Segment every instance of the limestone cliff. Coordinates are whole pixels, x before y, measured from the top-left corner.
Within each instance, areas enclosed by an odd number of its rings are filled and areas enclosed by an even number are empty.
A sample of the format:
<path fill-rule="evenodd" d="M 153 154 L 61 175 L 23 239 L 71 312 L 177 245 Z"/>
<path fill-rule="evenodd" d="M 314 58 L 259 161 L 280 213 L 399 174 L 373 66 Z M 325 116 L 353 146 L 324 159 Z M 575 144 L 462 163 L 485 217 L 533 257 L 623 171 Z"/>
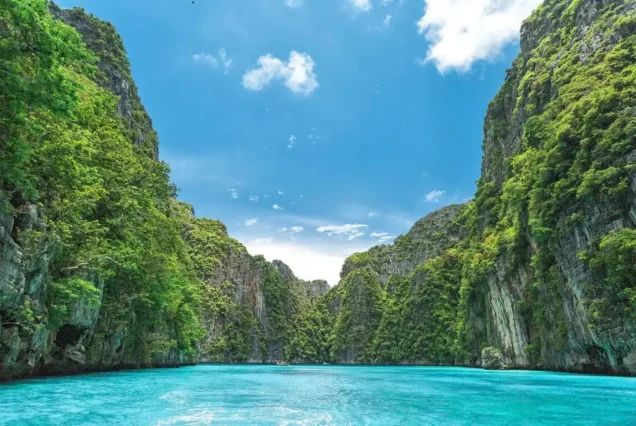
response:
<path fill-rule="evenodd" d="M 636 51 L 636 2 L 632 0 L 546 0 L 521 27 L 521 50 L 501 89 L 488 108 L 484 128 L 482 172 L 475 200 L 460 209 L 439 211 L 422 220 L 435 232 L 411 233 L 395 241 L 394 247 L 380 246 L 346 260 L 342 282 L 330 295 L 332 313 L 339 317 L 345 303 L 343 283 L 358 269 L 370 267 L 385 286 L 385 311 L 374 335 L 367 337 L 374 344 L 373 362 L 481 365 L 483 348 L 502 352 L 502 364 L 515 368 L 534 368 L 636 375 L 636 266 L 636 119 L 634 114 Z M 441 222 L 432 221 L 439 214 Z"/>
<path fill-rule="evenodd" d="M 268 262 L 261 256 L 251 256 L 242 244 L 228 236 L 225 226 L 219 221 L 204 218 L 196 219 L 190 206 L 179 202 L 173 207 L 184 226 L 183 237 L 187 243 L 197 272 L 204 283 L 203 298 L 203 325 L 206 333 L 200 343 L 200 362 L 271 362 L 293 359 L 302 360 L 307 357 L 298 351 L 297 342 L 291 345 L 300 330 L 292 330 L 302 316 L 311 316 L 319 301 L 329 288 L 325 281 L 306 282 L 295 277 L 290 268 L 281 261 Z"/>
<path fill-rule="evenodd" d="M 427 291 L 424 287 L 428 275 L 424 266 L 441 258 L 465 237 L 466 233 L 462 226 L 462 212 L 466 207 L 462 205 L 452 205 L 434 212 L 416 222 L 408 233 L 397 238 L 393 244 L 374 247 L 367 252 L 354 254 L 346 260 L 341 273 L 342 281 L 325 296 L 334 322 L 334 344 L 332 361 L 340 363 L 373 363 L 382 362 L 416 364 L 437 363 L 423 354 L 396 355 L 403 350 L 397 348 L 416 344 L 412 340 L 420 340 L 433 333 L 434 323 L 443 319 L 432 316 L 430 323 L 426 321 L 428 313 L 434 307 L 416 303 L 420 294 Z M 430 301 L 437 299 L 458 304 L 459 282 L 455 282 L 455 289 L 448 294 L 436 294 L 427 296 Z M 446 339 L 453 340 L 453 333 L 451 327 L 443 330 Z"/>
<path fill-rule="evenodd" d="M 300 281 L 284 263 L 251 256 L 241 244 L 229 237 L 221 221 L 195 218 L 191 207 L 175 201 L 175 187 L 168 181 L 168 167 L 157 160 L 158 137 L 139 98 L 122 41 L 113 26 L 79 9 L 63 10 L 45 0 L 22 1 L 0 5 L 0 28 L 8 41 L 0 45 L 2 71 L 18 78 L 0 86 L 0 102 L 18 113 L 4 118 L 0 126 L 0 158 L 15 159 L 7 176 L 23 179 L 0 179 L 0 380 L 26 376 L 154 366 L 177 366 L 198 361 L 233 362 L 272 362 L 285 359 L 300 362 L 326 361 L 328 315 L 320 300 L 329 288 L 325 281 Z M 33 74 L 38 76 L 32 88 L 24 84 Z M 23 152 L 30 152 L 33 159 L 25 162 Z M 11 140 L 12 135 L 24 135 L 23 140 Z"/>
<path fill-rule="evenodd" d="M 16 79 L 16 88 L 4 83 L 1 97 L 4 106 L 16 91 L 22 95 L 15 99 L 18 111 L 25 105 L 32 112 L 20 120 L 5 119 L 10 124 L 0 132 L 0 146 L 7 147 L 7 135 L 14 137 L 13 144 L 19 146 L 15 138 L 24 123 L 45 135 L 43 139 L 27 137 L 22 149 L 30 153 L 30 162 L 11 164 L 13 173 L 31 174 L 33 181 L 43 181 L 34 188 L 5 181 L 0 182 L 0 277 L 0 380 L 23 376 L 157 365 L 178 365 L 194 360 L 170 340 L 177 339 L 177 330 L 158 316 L 153 318 L 152 330 L 142 329 L 135 317 L 134 300 L 141 295 L 124 296 L 108 291 L 116 286 L 111 271 L 98 267 L 97 263 L 109 262 L 123 267 L 115 255 L 97 248 L 99 240 L 85 227 L 83 239 L 94 239 L 90 244 L 70 240 L 73 230 L 61 231 L 67 224 L 60 220 L 59 205 L 64 205 L 65 215 L 74 217 L 74 226 L 98 222 L 106 234 L 112 210 L 105 197 L 74 211 L 73 202 L 89 199 L 89 186 L 85 184 L 83 194 L 72 192 L 83 184 L 81 175 L 74 176 L 65 194 L 59 176 L 47 175 L 46 165 L 64 167 L 73 161 L 89 163 L 89 158 L 59 156 L 67 148 L 55 142 L 54 138 L 83 141 L 86 148 L 92 142 L 106 150 L 132 143 L 140 151 L 118 161 L 131 169 L 136 155 L 149 156 L 154 163 L 157 155 L 157 136 L 137 94 L 123 44 L 113 27 L 78 9 L 63 10 L 45 1 L 21 2 L 0 5 L 0 24 L 7 42 L 2 46 L 12 53 L 4 56 L 3 66 L 16 65 L 13 75 L 21 73 L 39 73 L 41 81 L 53 80 L 52 87 L 34 87 L 35 96 L 45 100 L 39 102 L 29 95 L 25 77 Z M 60 19 L 75 28 L 98 59 L 98 73 L 91 72 L 92 59 L 84 52 L 79 35 L 67 27 L 59 24 Z M 86 113 L 77 92 L 81 86 L 98 105 L 88 106 Z M 101 165 L 81 164 L 93 168 L 93 181 L 109 169 Z M 91 79 L 117 97 L 108 97 L 92 86 Z M 86 121 L 91 113 L 100 114 L 96 129 Z M 103 185 L 98 191 L 111 197 L 116 195 Z M 110 101 L 118 101 L 113 116 L 109 115 Z M 118 304 L 119 315 L 103 304 Z M 25 49 L 15 51 L 13 43 L 26 43 Z M 108 155 L 96 150 L 92 153 L 109 161 Z M 102 238 L 116 244 L 118 236 Z M 141 185 L 136 184 L 141 190 L 136 194 L 141 202 L 143 195 Z M 56 102 L 64 109 L 58 115 Z M 38 155 L 43 155 L 44 162 L 38 163 Z M 67 95 L 63 102 L 54 98 Z M 32 69 L 25 67 L 22 63 L 31 63 Z M 159 179 L 154 183 L 159 186 L 164 183 Z M 72 108 L 76 116 L 67 114 Z M 122 273 L 120 282 L 127 282 Z"/>
<path fill-rule="evenodd" d="M 0 63 L 7 76 L 0 87 L 0 104 L 10 106 L 0 122 L 0 276 L 0 380 L 24 376 L 151 366 L 175 366 L 195 362 L 271 362 L 431 364 L 547 369 L 636 375 L 636 0 L 546 0 L 521 27 L 521 50 L 485 116 L 482 171 L 474 201 L 430 213 L 394 242 L 349 257 L 342 268 L 340 283 L 331 290 L 325 281 L 306 282 L 297 278 L 286 264 L 250 255 L 219 221 L 195 217 L 192 207 L 176 201 L 167 166 L 157 160 L 158 139 L 132 80 L 123 44 L 113 27 L 78 9 L 64 11 L 42 0 L 0 4 Z"/>
<path fill-rule="evenodd" d="M 288 359 L 306 363 L 326 360 L 326 310 L 318 305 L 329 287 L 325 281 L 300 281 L 284 263 L 249 255 L 245 247 L 228 236 L 225 226 L 217 220 L 195 218 L 192 208 L 176 201 L 166 166 L 157 160 L 158 137 L 136 91 L 123 43 L 113 26 L 79 9 L 63 10 L 43 0 L 29 0 L 0 6 L 0 24 L 16 47 L 25 40 L 41 44 L 20 50 L 6 44 L 17 73 L 31 70 L 20 63 L 37 64 L 34 69 L 42 74 L 42 80 L 57 78 L 53 87 L 34 87 L 34 96 L 43 98 L 42 90 L 51 90 L 53 102 L 42 102 L 42 113 L 27 118 L 29 129 L 46 124 L 51 140 L 26 139 L 22 148 L 42 156 L 44 163 L 16 163 L 15 169 L 33 175 L 33 196 L 26 185 L 0 180 L 0 212 L 0 380 L 35 375 L 156 366 L 177 366 L 198 361 L 233 362 L 271 362 Z M 13 92 L 2 85 L 0 102 L 15 101 L 15 109 L 33 107 L 27 97 L 15 97 L 15 91 L 25 91 L 22 79 L 17 79 Z M 21 130 L 18 116 L 8 127 L 0 127 L 1 141 Z M 89 166 L 90 177 L 84 181 L 66 170 L 78 170 Z M 48 177 L 42 164 L 51 164 L 52 174 L 61 168 L 61 174 Z M 0 145 L 2 159 L 11 154 Z M 60 104 L 66 106 L 60 113 L 54 109 Z M 88 155 L 81 158 L 82 148 Z"/>
<path fill-rule="evenodd" d="M 630 374 L 635 374 L 636 322 L 628 303 L 619 293 L 634 285 L 625 280 L 612 289 L 612 268 L 623 268 L 618 259 L 602 271 L 594 267 L 594 259 L 605 244 L 621 236 L 631 240 L 629 229 L 636 227 L 636 159 L 633 76 L 635 64 L 636 1 L 556 1 L 546 1 L 524 24 L 521 31 L 521 50 L 500 92 L 489 107 L 485 124 L 484 155 L 478 198 L 480 202 L 498 200 L 499 212 L 483 204 L 478 207 L 482 229 L 518 225 L 516 247 L 497 256 L 494 269 L 473 290 L 476 303 L 468 317 L 487 317 L 487 322 L 476 323 L 472 333 L 484 335 L 489 343 L 502 349 L 508 363 L 514 366 Z M 635 262 L 634 253 L 628 251 L 614 256 L 626 255 L 628 264 Z M 610 314 L 607 303 L 620 303 L 620 309 Z"/>
<path fill-rule="evenodd" d="M 96 77 L 97 83 L 118 97 L 117 112 L 125 122 L 130 140 L 137 146 L 146 147 L 149 155 L 156 159 L 158 158 L 158 137 L 152 125 L 152 121 L 141 101 L 136 84 L 132 78 L 130 66 L 123 41 L 113 25 L 84 12 L 81 8 L 62 9 L 52 3 L 50 9 L 54 16 L 78 31 L 87 47 L 98 56 L 99 61 L 98 65 L 100 73 Z"/>

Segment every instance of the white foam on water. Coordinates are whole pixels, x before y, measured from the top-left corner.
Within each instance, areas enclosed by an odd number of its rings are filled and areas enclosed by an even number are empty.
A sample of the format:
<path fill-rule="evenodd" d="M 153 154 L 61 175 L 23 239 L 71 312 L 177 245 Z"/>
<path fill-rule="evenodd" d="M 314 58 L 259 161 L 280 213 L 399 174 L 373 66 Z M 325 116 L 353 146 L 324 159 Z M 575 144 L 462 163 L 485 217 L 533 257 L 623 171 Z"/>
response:
<path fill-rule="evenodd" d="M 157 426 L 164 426 L 178 424 L 180 423 L 208 425 L 213 423 L 216 418 L 216 412 L 209 410 L 202 410 L 204 411 L 199 411 L 188 414 L 187 415 L 175 416 L 165 420 L 161 420 L 155 424 Z"/>
<path fill-rule="evenodd" d="M 160 396 L 161 401 L 162 400 L 163 400 L 179 404 L 184 404 L 186 401 L 186 392 L 184 391 L 172 391 Z"/>

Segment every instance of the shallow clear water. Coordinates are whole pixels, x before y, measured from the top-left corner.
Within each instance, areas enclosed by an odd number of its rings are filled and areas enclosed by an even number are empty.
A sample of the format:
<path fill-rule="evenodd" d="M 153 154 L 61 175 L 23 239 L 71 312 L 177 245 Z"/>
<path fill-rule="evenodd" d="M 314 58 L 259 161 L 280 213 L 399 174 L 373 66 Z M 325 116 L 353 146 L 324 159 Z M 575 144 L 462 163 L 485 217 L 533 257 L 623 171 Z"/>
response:
<path fill-rule="evenodd" d="M 485 371 L 476 369 L 424 367 L 252 366 L 229 366 L 201 365 L 195 367 L 119 372 L 33 380 L 0 385 L 0 424 L 17 425 L 63 424 L 68 425 L 175 425 L 180 424 L 323 425 L 512 424 L 636 424 L 636 379 L 523 371 Z"/>

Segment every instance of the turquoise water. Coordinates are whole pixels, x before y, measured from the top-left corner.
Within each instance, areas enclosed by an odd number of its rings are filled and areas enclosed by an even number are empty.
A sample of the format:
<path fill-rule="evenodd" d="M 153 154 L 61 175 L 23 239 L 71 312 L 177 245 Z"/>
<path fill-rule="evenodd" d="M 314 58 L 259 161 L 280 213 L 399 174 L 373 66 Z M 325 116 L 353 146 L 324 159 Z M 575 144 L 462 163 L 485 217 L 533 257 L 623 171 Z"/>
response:
<path fill-rule="evenodd" d="M 0 385 L 0 424 L 5 425 L 196 425 L 219 424 L 244 425 L 462 425 L 578 424 L 583 425 L 636 424 L 636 379 L 523 371 L 485 371 L 477 369 L 425 367 L 253 366 L 229 366 L 201 365 L 195 367 L 119 372 L 33 380 Z"/>

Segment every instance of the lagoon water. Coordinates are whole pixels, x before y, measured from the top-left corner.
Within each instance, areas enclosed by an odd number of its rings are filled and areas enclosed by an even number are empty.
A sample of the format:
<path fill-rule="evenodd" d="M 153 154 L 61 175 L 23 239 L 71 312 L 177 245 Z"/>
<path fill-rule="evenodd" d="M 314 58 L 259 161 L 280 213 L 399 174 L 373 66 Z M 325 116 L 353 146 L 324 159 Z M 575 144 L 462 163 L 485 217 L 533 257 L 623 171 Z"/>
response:
<path fill-rule="evenodd" d="M 195 367 L 117 372 L 31 380 L 0 385 L 0 425 L 185 425 L 229 424 L 234 425 L 466 425 L 576 424 L 583 425 L 636 424 L 636 379 L 526 371 L 486 371 L 478 369 L 423 367 L 257 366 L 232 366 L 200 365 Z"/>

